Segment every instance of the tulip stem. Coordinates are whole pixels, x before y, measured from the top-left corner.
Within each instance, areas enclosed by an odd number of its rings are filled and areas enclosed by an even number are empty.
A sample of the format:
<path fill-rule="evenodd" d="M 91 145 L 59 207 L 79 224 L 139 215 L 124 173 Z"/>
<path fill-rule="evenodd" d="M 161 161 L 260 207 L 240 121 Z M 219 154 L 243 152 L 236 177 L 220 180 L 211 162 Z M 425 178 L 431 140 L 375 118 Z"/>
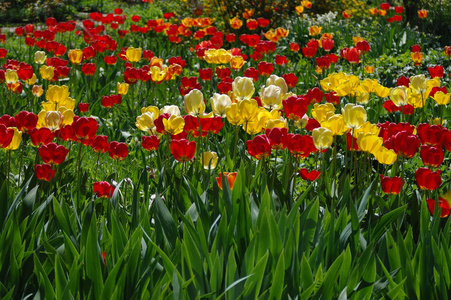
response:
<path fill-rule="evenodd" d="M 94 179 L 93 181 L 97 180 L 97 174 L 99 163 L 100 156 L 101 152 L 98 152 L 98 154 L 97 159 L 95 172 Z"/>
<path fill-rule="evenodd" d="M 80 143 L 77 160 L 77 195 L 76 208 L 77 210 L 79 205 L 80 199 L 80 192 L 81 188 L 80 185 L 81 181 L 80 177 L 81 161 L 81 154 L 83 145 L 84 144 Z"/>
<path fill-rule="evenodd" d="M 22 146 L 21 153 L 19 168 L 18 181 L 18 185 L 20 186 L 21 173 L 22 167 L 23 159 L 25 148 L 26 136 L 25 136 L 21 146 Z"/>
<path fill-rule="evenodd" d="M 8 153 L 8 159 L 7 176 L 7 185 L 8 195 L 9 193 L 9 183 L 10 179 L 11 165 L 11 150 L 9 150 Z"/>
<path fill-rule="evenodd" d="M 235 168 L 236 164 L 237 147 L 238 133 L 238 125 L 236 125 L 235 128 L 235 141 L 234 145 L 235 145 L 234 149 L 233 164 L 233 168 Z"/>

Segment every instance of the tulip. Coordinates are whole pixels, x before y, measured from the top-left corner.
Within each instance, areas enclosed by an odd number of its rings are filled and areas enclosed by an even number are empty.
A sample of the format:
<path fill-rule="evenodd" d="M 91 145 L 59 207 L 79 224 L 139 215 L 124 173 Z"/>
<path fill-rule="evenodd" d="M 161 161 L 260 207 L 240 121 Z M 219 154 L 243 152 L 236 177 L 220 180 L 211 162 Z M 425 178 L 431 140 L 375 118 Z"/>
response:
<path fill-rule="evenodd" d="M 240 101 L 245 99 L 250 100 L 255 91 L 255 88 L 252 79 L 247 77 L 238 77 L 240 76 L 236 77 L 232 84 L 232 91 L 233 89 L 234 98 L 238 101 Z"/>
<path fill-rule="evenodd" d="M 442 180 L 440 174 L 440 170 L 433 172 L 430 169 L 426 168 L 420 168 L 416 170 L 415 175 L 417 183 L 420 189 L 429 190 L 435 190 L 441 186 Z"/>
<path fill-rule="evenodd" d="M 285 114 L 288 119 L 297 121 L 298 120 L 299 120 L 304 116 L 307 111 L 309 103 L 309 101 L 303 97 L 302 97 L 291 96 L 286 99 L 282 101 L 282 103 Z"/>
<path fill-rule="evenodd" d="M 245 62 L 244 58 L 241 56 L 233 56 L 231 60 L 230 61 L 230 66 L 235 70 L 240 70 L 244 64 Z"/>
<path fill-rule="evenodd" d="M 424 123 L 422 123 L 417 126 L 417 134 L 421 141 L 421 143 L 433 146 L 440 146 L 441 148 L 442 142 L 443 140 L 444 142 L 444 137 L 446 130 L 440 125 L 431 125 Z"/>
<path fill-rule="evenodd" d="M 415 66 L 420 66 L 423 59 L 423 53 L 419 52 L 411 52 L 410 56 L 411 56 L 412 61 L 413 61 Z"/>
<path fill-rule="evenodd" d="M 119 83 L 118 81 L 117 86 L 117 93 L 121 95 L 126 95 L 128 93 L 129 85 L 128 83 Z"/>
<path fill-rule="evenodd" d="M 196 142 L 194 141 L 189 142 L 188 140 L 184 139 L 180 139 L 178 140 L 172 140 L 170 146 L 171 152 L 175 159 L 180 162 L 184 162 L 191 161 L 194 157 L 196 149 Z"/>
<path fill-rule="evenodd" d="M 334 105 L 330 103 L 322 104 L 315 103 L 313 108 L 311 112 L 312 113 L 312 117 L 320 123 L 326 120 L 333 115 L 334 115 L 335 109 Z"/>
<path fill-rule="evenodd" d="M 249 154 L 259 160 L 263 158 L 269 157 L 271 153 L 271 144 L 269 138 L 265 135 L 259 135 L 254 138 L 254 139 L 247 141 L 246 146 L 247 144 L 247 149 Z"/>
<path fill-rule="evenodd" d="M 420 9 L 422 10 L 418 10 L 418 16 L 420 19 L 424 19 L 427 18 L 428 14 L 428 11 L 424 9 Z"/>
<path fill-rule="evenodd" d="M 314 36 L 319 35 L 321 33 L 322 27 L 319 27 L 315 25 L 316 26 L 312 26 L 308 28 L 309 34 L 309 35 Z"/>
<path fill-rule="evenodd" d="M 402 131 L 397 133 L 393 136 L 387 139 L 384 144 L 389 149 L 393 149 L 399 156 L 408 158 L 412 158 L 416 153 L 420 145 L 420 141 L 417 136 L 410 134 L 406 131 Z"/>
<path fill-rule="evenodd" d="M 451 94 L 446 93 L 446 94 L 441 91 L 437 92 L 436 92 L 432 98 L 435 100 L 438 105 L 445 105 L 449 104 L 451 98 Z"/>
<path fill-rule="evenodd" d="M 333 136 L 332 132 L 328 129 L 321 127 L 317 128 L 315 128 L 312 132 L 312 137 L 315 148 L 321 151 L 328 149 L 331 145 L 333 141 Z"/>
<path fill-rule="evenodd" d="M 286 148 L 287 144 L 287 128 L 279 128 L 275 127 L 271 129 L 266 129 L 266 136 L 269 138 L 270 142 L 271 148 L 275 150 L 282 150 Z"/>
<path fill-rule="evenodd" d="M 197 116 L 205 111 L 205 105 L 203 96 L 202 92 L 197 89 L 193 89 L 193 90 L 188 93 L 188 94 L 184 96 L 185 110 L 188 114 L 195 116 Z"/>
<path fill-rule="evenodd" d="M 241 20 L 236 17 L 235 17 L 230 20 L 230 24 L 233 29 L 238 29 L 242 27 L 243 23 Z"/>
<path fill-rule="evenodd" d="M 81 71 L 82 71 L 84 75 L 89 76 L 93 76 L 95 74 L 97 67 L 94 63 L 84 63 L 81 67 Z"/>
<path fill-rule="evenodd" d="M 367 118 L 367 113 L 363 106 L 349 103 L 348 104 L 347 103 L 343 109 L 342 107 L 342 113 L 344 120 L 345 123 L 348 128 L 355 129 L 359 128 L 361 126 L 366 122 Z"/>
<path fill-rule="evenodd" d="M 229 123 L 236 126 L 242 124 L 244 121 L 240 112 L 240 111 L 239 107 L 237 103 L 232 103 L 231 105 L 225 108 L 226 116 Z"/>
<path fill-rule="evenodd" d="M 16 131 L 12 128 L 10 127 L 6 127 L 4 124 L 0 123 L 0 147 L 5 149 L 7 147 L 12 143 Z"/>
<path fill-rule="evenodd" d="M 109 146 L 108 151 L 109 154 L 112 159 L 116 159 L 121 160 L 121 161 L 127 157 L 128 153 L 129 153 L 127 144 L 119 142 L 113 141 L 114 142 L 110 142 Z"/>
<path fill-rule="evenodd" d="M 349 63 L 354 64 L 358 64 L 360 61 L 360 50 L 356 47 L 349 49 L 346 53 L 346 58 Z"/>
<path fill-rule="evenodd" d="M 150 131 L 151 133 L 155 130 L 155 126 L 154 122 L 157 117 L 158 117 L 158 113 L 146 112 L 136 118 L 136 124 L 137 128 L 145 132 Z"/>
<path fill-rule="evenodd" d="M 275 85 L 270 85 L 266 87 L 264 86 L 263 86 L 260 91 L 260 99 L 263 106 L 264 107 L 271 110 L 272 109 L 278 109 L 282 108 L 282 94 L 281 88 Z"/>
<path fill-rule="evenodd" d="M 333 135 L 334 136 L 338 135 L 342 135 L 348 131 L 349 131 L 349 128 L 345 125 L 343 116 L 339 114 L 335 114 L 326 120 L 322 122 L 321 123 L 321 127 L 323 127 L 331 131 Z"/>
<path fill-rule="evenodd" d="M 218 156 L 216 152 L 214 152 L 206 151 L 201 154 L 201 164 L 202 164 L 204 169 L 215 169 L 217 165 L 218 161 Z"/>
<path fill-rule="evenodd" d="M 35 170 L 36 178 L 39 180 L 44 180 L 48 182 L 55 176 L 56 170 L 57 169 L 53 169 L 52 171 L 52 165 L 48 164 L 38 165 L 40 164 L 35 164 Z"/>
<path fill-rule="evenodd" d="M 38 148 L 38 152 L 42 160 L 46 163 L 54 165 L 58 165 L 64 161 L 69 151 L 69 150 L 64 147 L 65 146 L 54 144 L 56 143 L 47 143 L 49 144 L 42 145 Z"/>
<path fill-rule="evenodd" d="M 75 116 L 72 125 L 73 129 L 76 137 L 81 140 L 87 140 L 91 139 L 95 136 L 99 126 L 97 123 L 96 119 L 95 119 L 91 117 L 81 117 Z"/>
<path fill-rule="evenodd" d="M 7 69 L 5 73 L 5 80 L 7 84 L 15 84 L 19 79 L 18 75 L 16 71 L 16 70 L 11 69 Z"/>
<path fill-rule="evenodd" d="M 53 67 L 49 67 L 45 65 L 43 65 L 42 67 L 41 65 L 40 71 L 41 77 L 46 80 L 52 80 L 54 77 L 54 72 L 55 68 Z"/>
<path fill-rule="evenodd" d="M 226 110 L 231 104 L 232 106 L 232 101 L 228 95 L 214 93 L 212 98 L 211 96 L 210 101 L 212 109 L 212 110 L 214 114 L 223 118 L 226 117 Z"/>
<path fill-rule="evenodd" d="M 276 75 L 270 75 L 266 81 L 266 86 L 274 85 L 280 88 L 281 92 L 281 97 L 283 98 L 288 91 L 288 87 L 286 82 L 284 78 L 283 77 L 279 77 Z"/>
<path fill-rule="evenodd" d="M 145 150 L 152 151 L 156 151 L 158 148 L 160 143 L 160 139 L 157 136 L 153 135 L 151 136 L 142 136 L 142 146 Z"/>
<path fill-rule="evenodd" d="M 68 98 L 70 93 L 69 90 L 68 86 L 63 85 L 61 86 L 54 85 L 50 85 L 47 91 L 45 96 L 47 101 L 48 101 L 55 104 L 60 103 L 64 101 Z"/>
<path fill-rule="evenodd" d="M 93 190 L 97 197 L 104 198 L 109 198 L 113 195 L 115 188 L 109 183 L 105 181 L 100 181 L 102 182 L 97 182 L 93 183 Z"/>
<path fill-rule="evenodd" d="M 420 156 L 425 166 L 437 168 L 440 166 L 444 159 L 444 151 L 440 148 L 439 148 L 432 146 L 426 145 L 422 145 L 420 148 Z"/>
<path fill-rule="evenodd" d="M 212 70 L 211 68 L 208 68 L 204 69 L 199 69 L 199 78 L 204 81 L 211 81 L 212 77 Z"/>
<path fill-rule="evenodd" d="M 32 93 L 35 97 L 39 97 L 42 96 L 42 95 L 44 91 L 42 87 L 43 86 L 38 85 L 34 85 L 32 88 Z"/>
<path fill-rule="evenodd" d="M 440 216 L 441 218 L 445 218 L 449 216 L 451 208 L 447 199 L 440 197 L 439 196 L 438 204 L 438 208 L 440 212 Z M 430 198 L 429 198 L 426 200 L 428 209 L 432 216 L 435 212 L 436 201 Z"/>
<path fill-rule="evenodd" d="M 83 59 L 83 51 L 79 49 L 71 49 L 70 51 L 69 49 L 68 55 L 69 59 L 72 64 L 77 64 L 77 65 L 81 63 Z"/>
<path fill-rule="evenodd" d="M 172 115 L 168 118 L 163 118 L 162 121 L 164 127 L 164 131 L 163 133 L 172 135 L 176 135 L 182 133 L 184 128 L 185 123 L 183 118 L 179 116 L 173 115 Z M 162 116 L 161 114 L 160 117 Z"/>
<path fill-rule="evenodd" d="M 216 178 L 218 186 L 222 191 L 223 189 L 222 177 L 224 176 L 228 183 L 231 191 L 232 190 L 237 176 L 237 172 L 231 172 L 233 173 L 226 172 L 222 172 L 224 173 L 219 173 L 219 176 L 217 177 Z"/>
<path fill-rule="evenodd" d="M 45 127 L 43 127 L 38 129 L 36 128 L 32 129 L 29 133 L 31 140 L 32 144 L 35 146 L 39 146 L 44 145 L 49 143 L 53 140 L 54 136 L 54 133 L 49 129 Z"/>
<path fill-rule="evenodd" d="M 133 63 L 134 62 L 139 62 L 140 58 L 141 60 L 142 52 L 142 48 L 138 48 L 128 47 L 126 51 L 126 57 L 128 61 Z"/>
<path fill-rule="evenodd" d="M 406 181 L 402 180 L 402 186 L 401 184 L 401 177 L 395 177 L 391 178 L 387 176 L 383 176 L 381 173 L 380 177 L 381 181 L 381 187 L 384 193 L 388 194 L 397 195 L 400 193 L 402 187 L 403 185 L 404 187 L 405 182 Z"/>
<path fill-rule="evenodd" d="M 44 64 L 47 58 L 47 56 L 45 52 L 43 51 L 36 51 L 35 54 L 34 58 L 34 62 L 38 64 Z"/>
<path fill-rule="evenodd" d="M 314 181 L 319 178 L 322 174 L 322 172 L 321 171 L 313 170 L 309 172 L 308 171 L 306 168 L 301 168 L 298 172 L 298 173 L 304 181 L 305 180 Z"/>
<path fill-rule="evenodd" d="M 373 154 L 373 155 L 378 152 L 383 143 L 383 139 L 372 133 L 369 133 L 365 134 L 360 134 L 357 138 L 357 143 L 361 151 L 367 152 Z"/>

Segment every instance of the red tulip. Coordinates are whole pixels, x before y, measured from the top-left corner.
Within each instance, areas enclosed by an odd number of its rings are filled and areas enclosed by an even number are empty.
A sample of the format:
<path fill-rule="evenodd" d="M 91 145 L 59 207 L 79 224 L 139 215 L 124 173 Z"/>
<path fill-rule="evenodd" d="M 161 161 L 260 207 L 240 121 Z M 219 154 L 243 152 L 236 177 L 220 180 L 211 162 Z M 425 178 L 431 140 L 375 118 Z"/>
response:
<path fill-rule="evenodd" d="M 334 47 L 334 43 L 333 39 L 327 38 L 325 39 L 323 39 L 321 43 L 322 44 L 322 48 L 327 52 L 329 52 Z"/>
<path fill-rule="evenodd" d="M 405 131 L 401 131 L 386 140 L 383 144 L 389 149 L 393 149 L 399 156 L 408 158 L 412 158 L 417 152 L 418 148 L 420 145 L 420 141 L 418 137 L 409 133 Z"/>
<path fill-rule="evenodd" d="M 365 40 L 361 40 L 363 41 L 359 41 L 356 45 L 355 48 L 357 48 L 361 53 L 365 54 L 369 52 L 371 48 L 370 47 L 369 43 Z"/>
<path fill-rule="evenodd" d="M 25 111 L 21 111 L 16 115 L 14 119 L 15 119 L 16 126 L 19 130 L 24 132 L 28 132 L 35 128 L 37 124 L 38 120 L 38 116 L 31 112 Z"/>
<path fill-rule="evenodd" d="M 444 75 L 444 70 L 443 66 L 441 66 L 437 65 L 439 66 L 429 67 L 428 69 L 429 73 L 432 78 L 442 78 Z"/>
<path fill-rule="evenodd" d="M 266 129 L 266 135 L 269 139 L 270 141 L 271 149 L 278 150 L 282 150 L 286 148 L 287 144 L 287 129 L 285 128 L 278 128 L 276 127 L 272 129 Z"/>
<path fill-rule="evenodd" d="M 135 15 L 131 17 L 131 20 L 134 22 L 139 22 L 140 20 L 140 16 Z"/>
<path fill-rule="evenodd" d="M 259 74 L 258 70 L 253 67 L 250 67 L 244 71 L 244 76 L 247 77 L 252 78 L 255 83 L 259 78 Z"/>
<path fill-rule="evenodd" d="M 177 140 L 172 140 L 170 146 L 172 155 L 173 155 L 176 160 L 180 162 L 184 162 L 191 161 L 194 157 L 196 149 L 196 142 L 194 141 L 189 142 L 188 140 L 184 139 L 181 139 Z"/>
<path fill-rule="evenodd" d="M 230 78 L 230 77 L 226 77 L 228 78 L 225 78 L 221 81 L 219 82 L 217 86 L 221 94 L 226 94 L 233 89 L 232 86 L 233 79 Z"/>
<path fill-rule="evenodd" d="M 333 103 L 331 104 L 338 105 L 340 101 L 339 95 L 338 97 L 336 94 L 336 92 L 333 91 L 329 93 L 325 93 L 324 96 L 326 100 L 326 102 Z"/>
<path fill-rule="evenodd" d="M 152 151 L 156 151 L 158 148 L 160 143 L 160 139 L 157 136 L 153 135 L 151 136 L 142 136 L 142 146 L 145 150 Z"/>
<path fill-rule="evenodd" d="M 404 10 L 404 7 L 402 6 L 396 6 L 395 8 L 395 12 L 398 14 L 402 14 Z"/>
<path fill-rule="evenodd" d="M 218 78 L 222 80 L 226 78 L 230 77 L 232 70 L 230 68 L 226 67 L 218 67 L 220 68 L 216 68 L 216 74 L 218 77 Z"/>
<path fill-rule="evenodd" d="M 99 126 L 97 123 L 96 119 L 95 119 L 91 117 L 81 117 L 75 116 L 72 125 L 74 132 L 75 135 L 78 139 L 83 140 L 87 140 L 91 139 L 95 136 Z"/>
<path fill-rule="evenodd" d="M 7 53 L 7 49 L 1 48 L 0 49 L 0 59 L 4 59 L 6 57 Z"/>
<path fill-rule="evenodd" d="M 49 129 L 45 127 L 38 128 L 40 129 L 35 128 L 30 131 L 29 132 L 32 144 L 35 146 L 39 146 L 44 145 L 49 143 L 53 140 L 54 136 L 54 133 Z"/>
<path fill-rule="evenodd" d="M 31 66 L 27 64 L 21 64 L 20 68 L 21 69 L 17 70 L 17 74 L 20 79 L 24 80 L 24 81 L 29 79 L 32 78 L 32 77 L 34 73 L 32 66 Z"/>
<path fill-rule="evenodd" d="M 323 98 L 323 94 L 322 90 L 317 87 L 308 90 L 306 96 L 310 103 L 319 103 L 321 102 Z"/>
<path fill-rule="evenodd" d="M 420 139 L 422 144 L 441 147 L 444 136 L 446 129 L 445 129 L 440 125 L 430 125 L 426 123 L 422 123 L 417 126 L 417 132 L 418 136 Z"/>
<path fill-rule="evenodd" d="M 357 138 L 353 137 L 351 132 L 349 131 L 345 134 L 346 140 L 346 144 L 348 151 L 360 151 L 360 149 L 358 146 L 357 142 Z"/>
<path fill-rule="evenodd" d="M 120 8 L 115 8 L 114 10 L 114 14 L 118 15 L 122 14 L 123 10 Z"/>
<path fill-rule="evenodd" d="M 440 148 L 439 148 L 432 146 L 426 145 L 422 145 L 420 148 L 420 156 L 425 166 L 437 168 L 440 166 L 444 159 L 444 151 Z"/>
<path fill-rule="evenodd" d="M 6 148 L 11 142 L 14 136 L 14 129 L 6 127 L 5 125 L 0 123 L 0 147 L 2 148 Z"/>
<path fill-rule="evenodd" d="M 106 136 L 98 135 L 100 136 L 95 136 L 92 140 L 91 138 L 90 145 L 91 147 L 95 153 L 104 153 L 108 151 L 109 147 L 108 137 Z"/>
<path fill-rule="evenodd" d="M 124 143 L 113 141 L 114 142 L 110 142 L 108 152 L 111 158 L 113 159 L 117 159 L 122 160 L 126 158 L 128 154 L 128 146 Z"/>
<path fill-rule="evenodd" d="M 318 48 L 308 47 L 303 47 L 302 49 L 303 55 L 307 58 L 313 58 L 315 56 L 317 49 Z"/>
<path fill-rule="evenodd" d="M 108 65 L 115 65 L 117 61 L 117 57 L 115 56 L 105 56 L 104 58 L 104 62 Z"/>
<path fill-rule="evenodd" d="M 306 168 L 301 168 L 298 172 L 298 173 L 304 181 L 305 180 L 314 181 L 319 178 L 322 174 L 322 172 L 321 171 L 313 170 L 309 172 L 308 171 Z"/>
<path fill-rule="evenodd" d="M 85 47 L 82 51 L 83 51 L 83 59 L 85 60 L 89 60 L 95 57 L 96 53 L 96 52 L 93 46 L 87 46 L 89 47 Z"/>
<path fill-rule="evenodd" d="M 390 8 L 390 4 L 386 2 L 385 3 L 381 3 L 380 6 L 381 9 L 384 10 L 388 11 Z"/>
<path fill-rule="evenodd" d="M 396 112 L 398 111 L 398 107 L 394 104 L 392 100 L 386 100 L 382 106 L 383 107 L 387 110 L 387 112 L 391 113 Z"/>
<path fill-rule="evenodd" d="M 405 182 L 403 179 L 401 187 L 401 177 L 395 177 L 391 178 L 387 176 L 383 176 L 381 173 L 380 177 L 381 181 L 381 186 L 384 193 L 389 194 L 396 195 L 400 193 L 402 186 L 404 186 Z"/>
<path fill-rule="evenodd" d="M 316 120 L 313 118 L 309 118 L 306 125 L 305 124 L 305 129 L 310 132 L 314 130 L 313 129 L 321 127 L 320 123 Z M 316 148 L 315 149 L 316 151 Z"/>
<path fill-rule="evenodd" d="M 355 47 L 346 51 L 346 59 L 349 63 L 354 64 L 358 64 L 360 61 L 360 50 L 356 47 Z"/>
<path fill-rule="evenodd" d="M 417 44 L 412 46 L 411 47 L 411 51 L 415 53 L 417 53 L 421 52 L 421 46 Z"/>
<path fill-rule="evenodd" d="M 35 172 L 37 179 L 42 180 L 44 180 L 48 182 L 55 176 L 56 170 L 57 169 L 53 169 L 52 171 L 52 167 L 50 164 L 46 164 L 38 165 L 40 164 L 35 164 Z"/>
<path fill-rule="evenodd" d="M 230 43 L 232 43 L 236 41 L 236 35 L 233 33 L 229 33 L 231 34 L 227 34 L 226 37 L 226 41 Z"/>
<path fill-rule="evenodd" d="M 42 145 L 38 148 L 38 152 L 42 160 L 46 163 L 50 164 L 57 165 L 63 162 L 68 154 L 69 150 L 64 147 L 65 146 L 54 144 L 56 143 L 47 143 L 49 144 Z"/>
<path fill-rule="evenodd" d="M 443 198 L 439 197 L 438 204 L 438 208 L 440 212 L 440 217 L 443 218 L 447 217 L 450 213 L 451 208 L 447 200 Z M 426 200 L 429 212 L 432 214 L 430 215 L 434 215 L 435 211 L 436 201 L 430 198 Z"/>
<path fill-rule="evenodd" d="M 291 154 L 296 158 L 306 158 L 309 154 L 317 150 L 315 149 L 313 142 L 312 137 L 308 135 L 293 134 L 289 133 L 291 134 L 287 134 L 287 147 Z"/>
<path fill-rule="evenodd" d="M 81 101 L 78 105 L 79 111 L 82 113 L 88 112 L 89 108 L 89 103 L 81 103 Z"/>
<path fill-rule="evenodd" d="M 96 71 L 97 66 L 93 63 L 84 63 L 81 67 L 81 71 L 87 76 L 93 76 Z"/>
<path fill-rule="evenodd" d="M 60 129 L 57 135 L 58 139 L 61 139 L 65 141 L 76 141 L 77 139 L 74 133 L 74 131 L 72 125 L 67 125 L 61 128 Z"/>
<path fill-rule="evenodd" d="M 24 36 L 25 34 L 25 28 L 20 26 L 16 28 L 15 31 L 15 32 L 17 36 Z"/>
<path fill-rule="evenodd" d="M 97 197 L 105 198 L 109 198 L 113 195 L 115 188 L 109 183 L 105 181 L 100 181 L 102 182 L 97 182 L 93 183 L 93 190 Z"/>
<path fill-rule="evenodd" d="M 263 61 L 257 65 L 257 69 L 258 69 L 260 75 L 264 76 L 268 76 L 272 74 L 273 70 L 273 65 L 270 63 Z"/>
<path fill-rule="evenodd" d="M 247 146 L 248 153 L 252 156 L 259 160 L 263 158 L 269 157 L 271 154 L 271 144 L 269 138 L 265 135 L 259 135 L 250 140 L 248 140 L 246 144 Z"/>
<path fill-rule="evenodd" d="M 291 96 L 286 99 L 282 101 L 283 106 L 286 117 L 291 120 L 298 120 L 302 118 L 305 114 L 307 112 L 308 106 L 310 102 L 305 97 L 301 96 Z"/>
<path fill-rule="evenodd" d="M 286 56 L 276 54 L 275 61 L 275 63 L 276 65 L 285 66 L 289 63 L 289 61 Z"/>
<path fill-rule="evenodd" d="M 434 190 L 440 187 L 442 180 L 440 174 L 440 170 L 433 172 L 428 168 L 419 168 L 415 173 L 417 184 L 418 185 L 420 189 L 430 190 Z"/>
<path fill-rule="evenodd" d="M 212 77 L 212 69 L 210 68 L 207 68 L 203 69 L 199 69 L 199 78 L 204 81 L 211 81 Z"/>
<path fill-rule="evenodd" d="M 298 79 L 298 77 L 293 73 L 287 73 L 289 74 L 284 74 L 281 76 L 285 81 L 288 87 L 293 88 L 297 85 Z M 257 78 L 258 81 L 258 76 Z M 258 75 L 258 73 L 256 74 Z M 254 81 L 256 81 L 255 79 Z"/>

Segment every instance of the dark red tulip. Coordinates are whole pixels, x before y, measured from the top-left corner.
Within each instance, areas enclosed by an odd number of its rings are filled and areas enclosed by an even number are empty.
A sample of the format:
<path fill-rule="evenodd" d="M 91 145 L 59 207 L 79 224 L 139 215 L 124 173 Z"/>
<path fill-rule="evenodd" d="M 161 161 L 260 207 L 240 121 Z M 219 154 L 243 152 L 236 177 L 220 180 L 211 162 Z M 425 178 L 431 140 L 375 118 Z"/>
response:
<path fill-rule="evenodd" d="M 298 77 L 293 73 L 289 73 L 281 76 L 285 81 L 288 87 L 293 88 L 296 86 L 298 81 Z M 257 79 L 258 81 L 258 76 Z M 255 79 L 254 81 L 256 81 Z"/>
<path fill-rule="evenodd" d="M 54 144 L 56 143 L 47 143 L 49 144 L 42 145 L 38 148 L 38 152 L 42 160 L 46 163 L 50 164 L 57 165 L 63 162 L 68 154 L 69 150 L 64 147 L 65 146 Z"/>
<path fill-rule="evenodd" d="M 88 112 L 89 108 L 89 103 L 79 103 L 78 106 L 80 112 L 83 113 Z"/>
<path fill-rule="evenodd" d="M 412 158 L 417 152 L 419 145 L 420 147 L 420 142 L 419 138 L 415 135 L 410 134 L 406 131 L 402 131 L 389 138 L 384 142 L 385 147 L 389 149 L 393 149 L 399 156 L 407 158 Z"/>
<path fill-rule="evenodd" d="M 278 128 L 277 127 L 270 129 L 266 129 L 266 136 L 269 138 L 270 142 L 271 148 L 275 150 L 282 150 L 286 148 L 287 144 L 287 129 L 285 128 Z"/>
<path fill-rule="evenodd" d="M 95 74 L 97 66 L 93 63 L 84 63 L 81 67 L 81 71 L 82 71 L 84 75 L 89 76 L 93 76 Z"/>
<path fill-rule="evenodd" d="M 196 149 L 196 142 L 194 141 L 189 142 L 188 140 L 184 139 L 181 139 L 177 140 L 172 140 L 170 146 L 172 155 L 173 155 L 176 160 L 180 162 L 184 162 L 191 161 L 194 157 Z"/>
<path fill-rule="evenodd" d="M 381 174 L 380 176 L 381 182 L 381 187 L 384 193 L 389 194 L 396 195 L 400 193 L 402 186 L 404 186 L 405 182 L 404 180 L 401 187 L 401 177 L 396 177 L 391 178 L 387 176 L 385 176 Z"/>
<path fill-rule="evenodd" d="M 212 69 L 210 68 L 207 68 L 203 69 L 199 69 L 199 78 L 204 81 L 211 81 L 212 77 Z"/>
<path fill-rule="evenodd" d="M 331 104 L 338 105 L 340 101 L 339 95 L 338 97 L 336 94 L 336 92 L 333 91 L 329 93 L 325 93 L 324 96 L 326 100 L 326 102 L 333 103 Z"/>
<path fill-rule="evenodd" d="M 72 125 L 67 125 L 61 128 L 60 129 L 57 135 L 58 139 L 61 139 L 65 141 L 77 141 L 77 139 L 74 133 L 74 131 Z"/>
<path fill-rule="evenodd" d="M 31 140 L 32 144 L 35 146 L 39 146 L 44 145 L 49 143 L 53 140 L 54 136 L 54 133 L 49 129 L 45 127 L 42 127 L 38 129 L 37 128 L 33 128 L 29 133 Z"/>
<path fill-rule="evenodd" d="M 275 61 L 275 63 L 276 65 L 285 66 L 289 63 L 289 61 L 286 56 L 276 54 Z"/>
<path fill-rule="evenodd" d="M 160 139 L 157 136 L 153 135 L 151 136 L 142 136 L 142 146 L 145 150 L 152 151 L 156 151 L 158 148 L 160 143 Z"/>
<path fill-rule="evenodd" d="M 360 151 L 360 149 L 358 146 L 357 142 L 357 138 L 353 137 L 351 132 L 349 130 L 345 135 L 346 140 L 346 144 L 348 151 Z"/>
<path fill-rule="evenodd" d="M 113 141 L 114 142 L 110 142 L 108 152 L 111 158 L 113 159 L 117 159 L 122 160 L 126 158 L 128 154 L 128 146 L 124 143 Z"/>
<path fill-rule="evenodd" d="M 268 76 L 272 74 L 274 69 L 272 64 L 264 61 L 261 61 L 257 66 L 258 71 L 261 76 Z"/>
<path fill-rule="evenodd" d="M 48 182 L 53 178 L 54 178 L 56 172 L 56 168 L 52 170 L 52 165 L 48 164 L 44 164 L 40 165 L 39 164 L 35 164 L 35 172 L 37 179 L 42 180 L 44 180 Z"/>
<path fill-rule="evenodd" d="M 420 189 L 429 190 L 434 190 L 440 187 L 442 181 L 440 173 L 440 169 L 434 172 L 432 171 L 428 168 L 418 168 L 415 173 L 417 184 L 418 185 Z"/>
<path fill-rule="evenodd" d="M 259 160 L 263 158 L 269 157 L 271 154 L 271 144 L 269 138 L 265 135 L 259 135 L 250 140 L 248 140 L 246 144 L 247 146 L 248 153 L 252 156 Z"/>
<path fill-rule="evenodd" d="M 309 172 L 308 171 L 306 168 L 301 168 L 298 172 L 298 173 L 304 181 L 305 180 L 314 181 L 319 178 L 322 174 L 322 172 L 321 171 L 313 170 Z"/>
<path fill-rule="evenodd" d="M 422 144 L 425 144 L 433 146 L 437 146 L 441 147 L 444 136 L 445 130 L 441 125 L 430 125 L 426 123 L 422 123 L 417 126 L 417 131 L 418 137 L 419 137 Z"/>
<path fill-rule="evenodd" d="M 303 47 L 302 50 L 303 55 L 307 58 L 313 58 L 315 56 L 317 49 L 318 48 L 310 47 Z"/>
<path fill-rule="evenodd" d="M 444 70 L 443 66 L 437 65 L 438 66 L 430 67 L 428 69 L 429 73 L 432 78 L 442 78 L 444 75 Z"/>
<path fill-rule="evenodd" d="M 305 129 L 310 132 L 314 130 L 313 129 L 321 127 L 320 123 L 316 120 L 313 118 L 309 118 L 306 125 L 305 124 Z"/>
<path fill-rule="evenodd" d="M 253 67 L 250 67 L 244 71 L 244 76 L 247 77 L 252 78 L 255 83 L 259 78 L 259 74 L 258 70 Z"/>
<path fill-rule="evenodd" d="M 102 182 L 97 182 L 93 183 L 93 190 L 97 197 L 105 198 L 109 198 L 113 195 L 115 188 L 109 183 L 105 181 L 100 181 Z"/>

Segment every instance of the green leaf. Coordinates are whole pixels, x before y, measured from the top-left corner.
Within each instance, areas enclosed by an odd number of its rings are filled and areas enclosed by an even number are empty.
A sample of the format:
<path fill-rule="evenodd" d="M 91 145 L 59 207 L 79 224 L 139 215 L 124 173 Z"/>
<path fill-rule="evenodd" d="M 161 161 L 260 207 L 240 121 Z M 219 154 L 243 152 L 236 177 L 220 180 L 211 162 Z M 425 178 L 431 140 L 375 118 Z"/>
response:
<path fill-rule="evenodd" d="M 164 235 L 166 241 L 169 249 L 172 251 L 175 247 L 176 242 L 179 237 L 176 224 L 171 214 L 166 206 L 160 197 L 157 190 L 154 204 L 156 207 L 156 215 L 155 213 L 156 221 L 156 226 L 160 226 Z"/>
<path fill-rule="evenodd" d="M 285 255 L 280 255 L 275 271 L 274 273 L 273 271 L 273 278 L 271 283 L 270 294 L 269 299 L 281 299 L 284 286 L 285 265 L 284 256 Z"/>
<path fill-rule="evenodd" d="M 90 226 L 87 239 L 86 247 L 84 250 L 84 258 L 86 266 L 86 274 L 88 278 L 92 281 L 93 292 L 96 299 L 100 299 L 102 294 L 103 286 L 103 280 L 101 266 L 101 262 L 103 260 L 99 244 L 97 238 L 97 232 L 98 234 L 96 218 L 93 214 Z"/>

